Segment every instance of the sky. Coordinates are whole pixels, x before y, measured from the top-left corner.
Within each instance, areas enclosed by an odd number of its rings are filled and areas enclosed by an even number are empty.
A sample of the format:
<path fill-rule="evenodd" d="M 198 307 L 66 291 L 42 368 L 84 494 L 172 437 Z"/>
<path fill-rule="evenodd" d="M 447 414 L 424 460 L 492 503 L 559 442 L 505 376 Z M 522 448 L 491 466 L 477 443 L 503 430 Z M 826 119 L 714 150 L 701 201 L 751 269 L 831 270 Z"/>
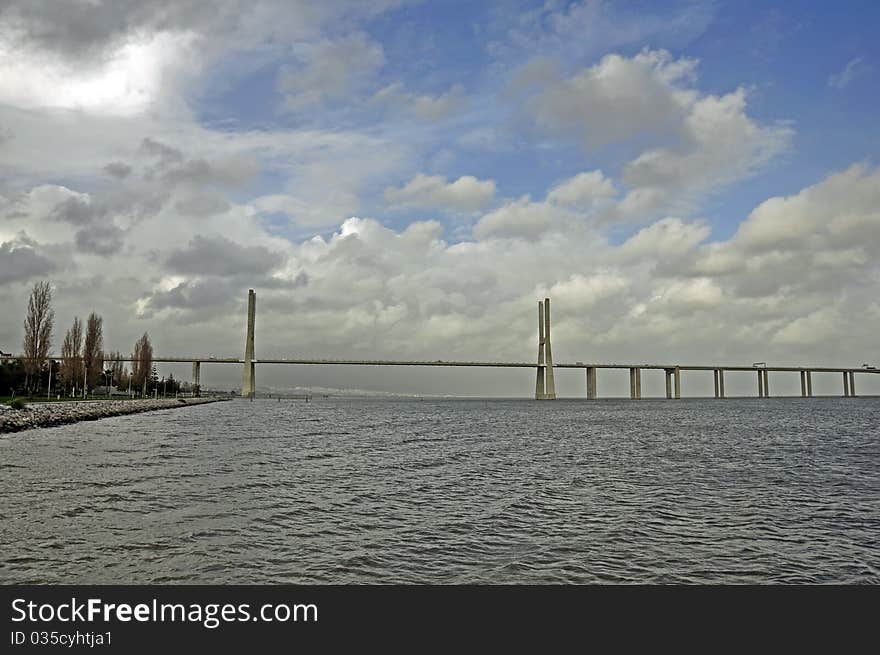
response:
<path fill-rule="evenodd" d="M 537 300 L 552 297 L 555 361 L 880 366 L 880 129 L 876 119 L 880 90 L 880 4 L 873 2 L 539 1 L 275 0 L 0 0 L 0 349 L 20 351 L 28 292 L 36 280 L 51 280 L 56 314 L 55 353 L 74 316 L 102 314 L 107 349 L 130 352 L 137 337 L 148 330 L 157 355 L 242 356 L 248 288 L 257 290 L 256 356 L 528 361 L 537 357 Z M 376 369 L 265 366 L 256 369 L 259 387 L 315 386 L 412 393 L 528 396 L 534 389 L 533 371 Z M 202 366 L 202 384 L 224 388 L 241 385 L 238 367 Z M 584 396 L 583 373 L 562 372 L 556 385 L 561 396 Z M 625 394 L 625 373 L 607 373 L 599 393 Z M 693 373 L 683 391 L 711 395 L 711 382 Z M 731 376 L 729 393 L 754 393 L 755 380 Z M 645 395 L 661 395 L 664 377 L 645 375 Z M 840 380 L 815 380 L 818 392 L 839 393 Z M 779 376 L 778 389 L 796 394 L 798 379 Z M 186 366 L 159 371 L 188 379 Z"/>

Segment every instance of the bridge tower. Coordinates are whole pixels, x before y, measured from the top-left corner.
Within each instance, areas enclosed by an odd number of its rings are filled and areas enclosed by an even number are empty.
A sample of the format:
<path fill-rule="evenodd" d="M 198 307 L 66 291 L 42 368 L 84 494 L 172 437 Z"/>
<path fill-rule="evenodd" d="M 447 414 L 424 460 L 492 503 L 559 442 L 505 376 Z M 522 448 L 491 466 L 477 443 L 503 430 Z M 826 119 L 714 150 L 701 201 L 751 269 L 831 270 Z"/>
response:
<path fill-rule="evenodd" d="M 256 301 L 255 291 L 250 288 L 248 296 L 247 332 L 246 337 L 242 388 L 241 397 L 252 397 L 255 393 L 254 341 L 254 336 Z"/>
<path fill-rule="evenodd" d="M 556 399 L 552 354 L 550 336 L 550 299 L 545 297 L 545 301 L 538 301 L 538 324 L 539 328 L 537 374 L 535 400 L 552 400 Z"/>

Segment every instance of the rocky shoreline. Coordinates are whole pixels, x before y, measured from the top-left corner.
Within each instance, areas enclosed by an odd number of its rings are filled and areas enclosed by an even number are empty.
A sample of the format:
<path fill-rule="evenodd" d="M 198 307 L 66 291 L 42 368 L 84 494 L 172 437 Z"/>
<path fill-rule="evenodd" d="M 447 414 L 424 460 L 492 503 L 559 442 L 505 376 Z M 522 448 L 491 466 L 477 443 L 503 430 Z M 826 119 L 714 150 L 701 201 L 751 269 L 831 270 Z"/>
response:
<path fill-rule="evenodd" d="M 17 410 L 4 406 L 0 407 L 0 434 L 98 419 L 158 410 L 171 409 L 222 401 L 227 398 L 199 398 L 118 400 L 71 402 L 53 402 L 29 404 L 25 409 Z"/>

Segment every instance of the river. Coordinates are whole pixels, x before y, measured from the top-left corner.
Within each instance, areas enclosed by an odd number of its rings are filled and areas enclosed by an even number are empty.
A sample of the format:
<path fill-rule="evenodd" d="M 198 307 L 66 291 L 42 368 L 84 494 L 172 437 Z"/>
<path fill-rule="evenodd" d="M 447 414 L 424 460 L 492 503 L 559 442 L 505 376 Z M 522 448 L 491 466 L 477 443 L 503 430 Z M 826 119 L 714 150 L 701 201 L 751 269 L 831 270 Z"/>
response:
<path fill-rule="evenodd" d="M 0 583 L 525 583 L 880 583 L 880 399 L 791 398 L 665 401 L 386 400 L 332 398 L 313 401 L 236 401 L 0 435 Z"/>

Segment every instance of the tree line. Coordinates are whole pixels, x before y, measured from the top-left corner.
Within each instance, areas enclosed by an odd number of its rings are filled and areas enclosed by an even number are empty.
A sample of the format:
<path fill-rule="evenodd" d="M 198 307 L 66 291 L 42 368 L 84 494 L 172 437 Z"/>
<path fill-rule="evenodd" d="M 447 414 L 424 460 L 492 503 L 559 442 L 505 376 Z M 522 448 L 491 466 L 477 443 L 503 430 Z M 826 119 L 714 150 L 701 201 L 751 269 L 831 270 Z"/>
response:
<path fill-rule="evenodd" d="M 52 291 L 48 281 L 40 281 L 33 286 L 29 299 L 25 318 L 22 359 L 4 361 L 0 371 L 0 395 L 24 394 L 31 396 L 44 393 L 71 396 L 86 396 L 99 387 L 114 388 L 132 395 L 148 395 L 155 390 L 176 393 L 181 386 L 172 376 L 160 381 L 153 361 L 153 348 L 147 331 L 135 342 L 131 358 L 131 370 L 127 368 L 119 351 L 104 353 L 103 318 L 94 311 L 90 313 L 84 324 L 77 315 L 63 337 L 59 359 L 49 358 L 55 317 L 52 307 Z"/>

